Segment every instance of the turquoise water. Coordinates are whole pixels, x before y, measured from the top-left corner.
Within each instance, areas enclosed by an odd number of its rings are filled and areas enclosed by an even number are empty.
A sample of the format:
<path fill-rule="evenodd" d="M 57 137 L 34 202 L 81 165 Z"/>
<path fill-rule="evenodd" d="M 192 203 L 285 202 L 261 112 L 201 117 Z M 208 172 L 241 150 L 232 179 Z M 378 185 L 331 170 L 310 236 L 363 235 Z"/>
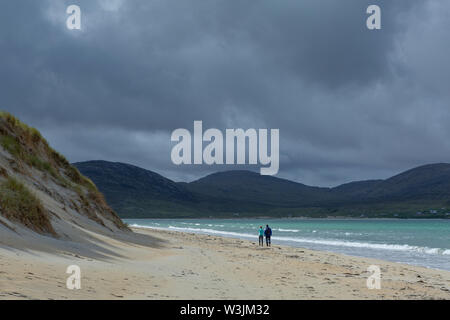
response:
<path fill-rule="evenodd" d="M 273 231 L 272 243 L 340 253 L 357 256 L 381 259 L 438 269 L 450 270 L 450 220 L 370 220 L 318 219 L 178 219 L 171 220 L 160 219 L 125 219 L 132 226 L 137 226 L 185 232 L 191 232 L 252 240 L 257 242 L 258 230 L 259 226 L 269 224 Z"/>

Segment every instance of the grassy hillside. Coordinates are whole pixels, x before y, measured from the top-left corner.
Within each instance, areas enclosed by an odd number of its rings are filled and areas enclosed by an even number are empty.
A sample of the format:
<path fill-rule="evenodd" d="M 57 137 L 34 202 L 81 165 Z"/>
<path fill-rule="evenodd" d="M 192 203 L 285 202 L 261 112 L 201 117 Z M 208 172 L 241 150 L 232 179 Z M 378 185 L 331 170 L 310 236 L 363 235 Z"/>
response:
<path fill-rule="evenodd" d="M 102 195 L 92 181 L 83 175 L 60 154 L 50 147 L 48 143 L 37 130 L 26 125 L 10 114 L 0 111 L 0 164 L 0 214 L 8 220 L 18 222 L 35 231 L 55 235 L 49 214 L 38 198 L 29 190 L 29 186 L 46 193 L 51 197 L 56 197 L 58 201 L 63 202 L 75 210 L 102 225 L 108 220 L 121 229 L 127 229 L 115 212 L 107 205 Z M 22 182 L 28 181 L 28 186 Z"/>
<path fill-rule="evenodd" d="M 40 200 L 27 189 L 22 183 L 11 177 L 7 177 L 0 185 L 0 211 L 5 218 L 9 220 L 16 221 L 35 231 L 55 235 L 57 235 L 51 224 L 49 216 L 47 212 L 44 208 Z M 5 176 L 4 170 L 3 175 Z"/>
<path fill-rule="evenodd" d="M 37 130 L 26 125 L 10 114 L 4 112 L 0 112 L 0 145 L 15 158 L 18 171 L 25 170 L 24 164 L 49 174 L 59 182 L 62 186 L 69 187 L 73 187 L 80 185 L 88 188 L 91 193 L 99 192 L 91 180 L 84 176 L 60 154 L 50 147 L 48 143 Z"/>
<path fill-rule="evenodd" d="M 258 203 L 262 205 L 282 207 L 295 207 L 308 205 L 313 206 L 317 204 L 336 201 L 337 197 L 327 188 L 310 187 L 302 184 L 270 176 L 263 176 L 258 173 L 240 170 L 215 173 L 186 185 L 187 189 L 192 192 L 231 200 Z"/>
<path fill-rule="evenodd" d="M 90 161 L 74 164 L 83 174 L 91 178 L 105 195 L 107 202 L 118 212 L 120 212 L 122 217 L 129 217 L 145 215 L 150 215 L 169 214 L 173 212 L 187 211 L 191 212 L 196 210 L 189 209 L 197 200 L 193 194 L 184 187 L 156 173 L 136 167 L 131 165 L 104 161 Z"/>
<path fill-rule="evenodd" d="M 442 163 L 422 166 L 412 169 L 385 180 L 375 185 L 365 197 L 368 200 L 372 199 L 377 200 L 390 201 L 395 200 L 414 201 L 419 199 L 426 201 L 443 201 L 448 203 L 450 196 L 450 164 Z"/>
<path fill-rule="evenodd" d="M 450 179 L 449 172 L 450 164 L 441 164 L 418 167 L 386 180 L 376 180 L 353 182 L 333 188 L 319 188 L 269 176 L 262 176 L 256 173 L 247 171 L 230 171 L 216 173 L 190 183 L 176 183 L 150 171 L 120 163 L 109 163 L 102 160 L 75 164 L 82 173 L 93 179 L 108 200 L 122 217 L 197 217 L 212 216 L 217 217 L 270 216 L 277 217 L 298 216 L 321 217 L 333 216 L 370 217 L 434 217 L 447 218 L 450 211 Z"/>

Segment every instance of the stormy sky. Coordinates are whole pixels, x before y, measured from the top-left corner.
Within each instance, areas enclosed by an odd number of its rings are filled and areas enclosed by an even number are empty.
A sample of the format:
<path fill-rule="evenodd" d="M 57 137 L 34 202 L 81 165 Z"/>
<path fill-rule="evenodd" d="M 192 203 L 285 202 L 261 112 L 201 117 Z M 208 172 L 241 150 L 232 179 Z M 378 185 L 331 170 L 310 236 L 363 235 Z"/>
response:
<path fill-rule="evenodd" d="M 177 128 L 193 129 L 193 120 L 202 120 L 205 128 L 280 128 L 280 176 L 310 185 L 333 186 L 354 180 L 385 178 L 418 165 L 450 161 L 450 3 L 446 0 L 183 0 L 39 0 L 6 0 L 0 2 L 0 109 L 10 111 L 24 121 L 40 130 L 54 148 L 67 156 L 71 162 L 98 159 L 131 163 L 157 172 L 177 181 L 190 181 L 215 171 L 236 169 L 232 166 L 174 166 L 170 159 L 170 133 Z M 376 3 L 382 8 L 382 30 L 371 31 L 366 28 L 366 7 Z M 65 9 L 71 4 L 80 5 L 82 12 L 82 30 L 67 30 Z"/>

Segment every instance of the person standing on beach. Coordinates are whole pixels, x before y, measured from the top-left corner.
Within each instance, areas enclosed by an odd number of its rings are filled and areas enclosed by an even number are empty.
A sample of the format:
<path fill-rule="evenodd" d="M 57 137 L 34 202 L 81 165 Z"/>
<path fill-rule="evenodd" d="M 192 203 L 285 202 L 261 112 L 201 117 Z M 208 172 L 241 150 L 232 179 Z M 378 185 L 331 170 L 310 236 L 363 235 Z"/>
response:
<path fill-rule="evenodd" d="M 264 231 L 262 226 L 260 226 L 259 233 L 259 245 L 262 246 L 263 246 L 264 240 Z"/>
<path fill-rule="evenodd" d="M 266 228 L 264 232 L 266 239 L 266 246 L 271 246 L 271 241 L 272 231 L 270 227 L 268 226 L 270 225 L 266 225 Z"/>

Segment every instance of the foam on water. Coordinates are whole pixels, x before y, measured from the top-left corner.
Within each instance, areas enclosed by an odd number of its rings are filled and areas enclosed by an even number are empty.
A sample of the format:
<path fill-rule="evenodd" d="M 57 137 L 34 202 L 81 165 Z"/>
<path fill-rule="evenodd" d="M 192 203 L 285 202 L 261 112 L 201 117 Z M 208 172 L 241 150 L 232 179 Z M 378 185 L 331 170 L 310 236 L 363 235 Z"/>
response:
<path fill-rule="evenodd" d="M 279 228 L 274 230 L 277 230 L 275 231 L 286 232 L 292 232 L 296 233 L 300 231 L 301 230 L 291 229 L 285 229 Z"/>
<path fill-rule="evenodd" d="M 273 243 L 316 250 L 333 252 L 356 256 L 392 261 L 438 269 L 450 270 L 450 220 L 434 220 L 350 219 L 256 219 L 132 219 L 126 220 L 130 225 L 157 229 L 206 234 L 251 240 L 256 242 L 259 226 L 269 224 L 273 228 Z"/>
<path fill-rule="evenodd" d="M 271 239 L 279 241 L 301 243 L 308 243 L 340 247 L 365 248 L 381 250 L 415 252 L 433 255 L 450 255 L 450 249 L 434 248 L 406 245 L 408 244 L 386 244 L 336 240 L 316 239 L 312 239 L 293 237 L 279 236 L 275 236 Z M 204 228 L 177 227 L 171 225 L 167 228 L 148 226 L 133 224 L 132 227 L 137 227 L 153 229 L 178 231 L 181 232 L 188 232 L 209 234 L 255 239 L 255 234 L 242 233 Z M 293 230 L 277 230 L 280 231 L 294 232 L 299 230 L 291 231 Z"/>

